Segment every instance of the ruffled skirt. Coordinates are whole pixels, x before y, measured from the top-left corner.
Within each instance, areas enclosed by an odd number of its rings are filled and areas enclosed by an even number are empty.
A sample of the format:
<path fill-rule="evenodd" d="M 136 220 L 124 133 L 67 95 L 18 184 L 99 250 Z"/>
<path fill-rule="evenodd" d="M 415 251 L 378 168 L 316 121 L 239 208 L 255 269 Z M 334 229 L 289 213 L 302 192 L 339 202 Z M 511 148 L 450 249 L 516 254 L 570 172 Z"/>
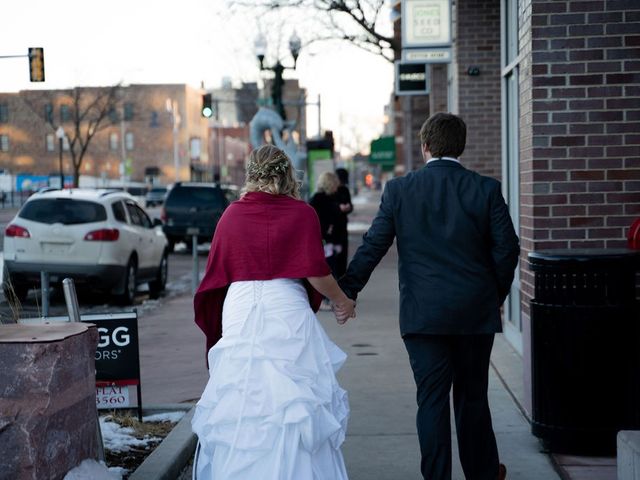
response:
<path fill-rule="evenodd" d="M 193 430 L 198 436 L 199 444 L 194 463 L 194 480 L 343 480 L 347 476 L 340 447 L 344 440 L 349 412 L 347 393 L 338 385 L 335 374 L 347 357 L 328 337 L 309 306 L 307 292 L 299 280 L 277 279 L 278 280 L 234 282 L 229 288 L 223 310 L 223 337 L 208 353 L 210 378 L 196 409 L 192 422 Z"/>

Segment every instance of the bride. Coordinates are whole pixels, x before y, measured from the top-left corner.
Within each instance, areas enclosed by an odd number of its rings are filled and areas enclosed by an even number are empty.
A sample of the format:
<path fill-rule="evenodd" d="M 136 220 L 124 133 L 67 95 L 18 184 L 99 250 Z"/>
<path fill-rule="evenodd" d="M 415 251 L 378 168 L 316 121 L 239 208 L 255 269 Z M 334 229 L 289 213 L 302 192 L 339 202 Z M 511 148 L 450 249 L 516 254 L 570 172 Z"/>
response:
<path fill-rule="evenodd" d="M 275 146 L 265 145 L 250 153 L 244 192 L 240 200 L 230 205 L 220 219 L 212 243 L 205 275 L 194 299 L 196 323 L 206 333 L 210 378 L 195 411 L 191 425 L 199 440 L 194 460 L 193 479 L 201 480 L 346 480 L 347 476 L 340 447 L 344 440 L 349 410 L 346 392 L 338 385 L 335 374 L 347 357 L 328 337 L 314 314 L 325 296 L 331 300 L 339 324 L 355 315 L 355 303 L 340 290 L 325 261 L 319 222 L 314 210 L 299 198 L 299 189 L 290 160 Z"/>

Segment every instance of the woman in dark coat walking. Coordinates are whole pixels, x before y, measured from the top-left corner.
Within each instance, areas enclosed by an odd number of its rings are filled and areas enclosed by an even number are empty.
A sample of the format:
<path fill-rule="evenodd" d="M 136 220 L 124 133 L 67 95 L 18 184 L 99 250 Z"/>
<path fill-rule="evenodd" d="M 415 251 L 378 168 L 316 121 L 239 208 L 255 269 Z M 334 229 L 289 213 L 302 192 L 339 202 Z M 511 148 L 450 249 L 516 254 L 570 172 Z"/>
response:
<path fill-rule="evenodd" d="M 338 176 L 332 172 L 324 172 L 319 176 L 316 187 L 316 192 L 310 200 L 310 204 L 315 210 L 320 221 L 322 237 L 325 250 L 325 257 L 335 277 L 339 278 L 336 269 L 336 260 L 337 256 L 340 252 L 341 247 L 338 241 L 339 237 L 335 234 L 347 229 L 346 228 L 346 223 L 343 227 L 344 217 L 334 196 L 340 184 Z"/>
<path fill-rule="evenodd" d="M 334 240 L 339 247 L 339 253 L 336 253 L 334 261 L 334 273 L 338 279 L 346 273 L 348 258 L 348 231 L 347 226 L 348 220 L 348 216 L 353 210 L 350 192 L 348 187 L 349 181 L 348 171 L 343 168 L 339 168 L 335 171 L 340 181 L 340 185 L 336 191 L 332 196 L 334 200 L 338 205 L 340 212 L 340 220 L 334 230 Z"/>

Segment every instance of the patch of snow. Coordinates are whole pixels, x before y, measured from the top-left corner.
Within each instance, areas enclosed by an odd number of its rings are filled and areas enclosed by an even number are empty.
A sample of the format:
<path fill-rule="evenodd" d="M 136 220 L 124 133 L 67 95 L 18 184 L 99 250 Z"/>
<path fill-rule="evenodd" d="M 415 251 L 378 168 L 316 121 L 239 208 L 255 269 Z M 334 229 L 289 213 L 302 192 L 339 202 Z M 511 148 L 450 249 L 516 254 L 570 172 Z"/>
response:
<path fill-rule="evenodd" d="M 114 467 L 108 467 L 108 470 L 113 473 L 114 473 L 123 477 L 129 473 L 129 470 L 125 468 L 117 466 L 112 466 Z"/>
<path fill-rule="evenodd" d="M 143 439 L 138 439 L 133 435 L 134 431 L 132 428 L 120 426 L 118 423 L 110 421 L 108 417 L 100 417 L 100 425 L 105 449 L 122 452 L 129 450 L 131 446 L 141 447 L 145 447 L 152 442 L 162 440 L 157 437 L 146 437 Z"/>
<path fill-rule="evenodd" d="M 183 418 L 186 413 L 185 411 L 176 411 L 172 412 L 167 412 L 155 414 L 143 417 L 143 422 L 168 422 L 177 423 Z"/>
<path fill-rule="evenodd" d="M 65 475 L 64 480 L 122 480 L 122 474 L 114 469 L 107 468 L 105 464 L 101 462 L 98 462 L 92 459 L 85 459 L 80 464 Z"/>

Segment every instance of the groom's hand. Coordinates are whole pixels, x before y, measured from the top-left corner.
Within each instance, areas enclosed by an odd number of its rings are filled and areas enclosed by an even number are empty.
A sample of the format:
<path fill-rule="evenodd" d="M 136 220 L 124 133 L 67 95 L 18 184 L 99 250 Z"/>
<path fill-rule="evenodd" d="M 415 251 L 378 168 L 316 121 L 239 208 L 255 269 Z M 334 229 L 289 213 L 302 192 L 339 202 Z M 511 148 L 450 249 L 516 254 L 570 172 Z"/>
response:
<path fill-rule="evenodd" d="M 339 324 L 344 324 L 350 318 L 355 318 L 356 314 L 355 310 L 356 302 L 347 298 L 343 301 L 338 303 L 334 303 L 332 306 L 333 311 Z"/>

